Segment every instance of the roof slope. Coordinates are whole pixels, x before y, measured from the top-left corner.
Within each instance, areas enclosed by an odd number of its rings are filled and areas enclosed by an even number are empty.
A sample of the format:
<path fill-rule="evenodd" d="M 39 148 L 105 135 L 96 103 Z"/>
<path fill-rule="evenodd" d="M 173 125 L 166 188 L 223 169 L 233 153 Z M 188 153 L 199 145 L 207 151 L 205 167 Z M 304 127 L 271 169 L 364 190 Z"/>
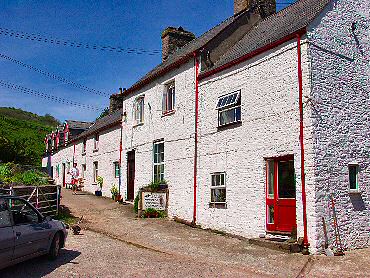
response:
<path fill-rule="evenodd" d="M 94 122 L 73 121 L 75 120 L 66 120 L 66 124 L 67 123 L 69 128 L 72 129 L 84 129 L 84 130 L 89 128 L 93 123 Z"/>
<path fill-rule="evenodd" d="M 174 64 L 181 62 L 184 58 L 188 59 L 193 52 L 203 47 L 204 46 L 219 34 L 227 27 L 234 22 L 239 18 L 245 15 L 248 11 L 247 10 L 243 12 L 232 16 L 227 19 L 203 34 L 199 37 L 191 41 L 169 57 L 167 60 L 160 64 L 150 71 L 137 82 L 128 89 L 126 90 L 126 94 L 128 94 L 139 88 L 147 82 L 150 81 L 168 68 Z"/>
<path fill-rule="evenodd" d="M 80 134 L 75 138 L 72 140 L 74 141 L 78 140 L 93 134 L 109 127 L 120 122 L 121 122 L 123 109 L 119 109 L 108 115 L 98 120 L 90 126 L 91 127 Z"/>
<path fill-rule="evenodd" d="M 245 55 L 279 40 L 308 26 L 322 11 L 331 0 L 298 0 L 297 2 L 278 12 L 265 18 L 258 23 L 237 43 L 220 58 L 215 64 L 213 68 L 207 69 L 207 72 L 213 69 L 224 65 Z"/>

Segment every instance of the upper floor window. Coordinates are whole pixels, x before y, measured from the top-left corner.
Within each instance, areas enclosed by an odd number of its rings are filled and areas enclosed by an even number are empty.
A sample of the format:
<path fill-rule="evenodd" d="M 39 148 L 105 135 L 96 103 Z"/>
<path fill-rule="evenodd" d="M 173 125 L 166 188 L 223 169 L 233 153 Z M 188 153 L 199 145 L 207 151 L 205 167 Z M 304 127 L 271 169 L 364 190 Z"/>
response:
<path fill-rule="evenodd" d="M 65 144 L 67 144 L 69 139 L 69 132 L 67 132 L 66 131 L 65 136 L 64 140 L 65 138 Z"/>
<path fill-rule="evenodd" d="M 238 91 L 219 97 L 218 102 L 216 108 L 218 111 L 218 126 L 224 126 L 230 124 L 241 122 L 241 92 L 239 89 Z"/>
<path fill-rule="evenodd" d="M 165 114 L 172 112 L 175 108 L 175 83 L 174 81 L 168 84 L 167 84 L 163 94 L 162 107 L 162 113 Z"/>
<path fill-rule="evenodd" d="M 87 140 L 85 139 L 83 140 L 82 149 L 82 154 L 86 154 L 86 148 Z"/>
<path fill-rule="evenodd" d="M 142 124 L 144 121 L 144 96 L 141 96 L 137 98 L 134 103 L 134 117 L 135 125 Z"/>
<path fill-rule="evenodd" d="M 99 135 L 97 132 L 94 137 L 94 149 L 95 151 L 98 150 L 99 146 Z"/>

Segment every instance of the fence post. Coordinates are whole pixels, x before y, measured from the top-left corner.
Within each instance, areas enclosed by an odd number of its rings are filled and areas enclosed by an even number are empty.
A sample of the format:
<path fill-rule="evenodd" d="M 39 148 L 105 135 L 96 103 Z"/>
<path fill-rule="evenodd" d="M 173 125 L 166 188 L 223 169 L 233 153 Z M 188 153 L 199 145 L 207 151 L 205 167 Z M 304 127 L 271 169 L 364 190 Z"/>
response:
<path fill-rule="evenodd" d="M 39 189 L 37 185 L 36 188 L 36 208 L 39 209 Z"/>
<path fill-rule="evenodd" d="M 59 207 L 60 203 L 59 205 L 60 199 L 60 188 L 57 184 L 56 188 L 57 190 L 56 198 L 57 196 L 56 200 L 57 198 L 56 203 L 57 204 L 56 211 L 56 215 L 59 215 Z"/>

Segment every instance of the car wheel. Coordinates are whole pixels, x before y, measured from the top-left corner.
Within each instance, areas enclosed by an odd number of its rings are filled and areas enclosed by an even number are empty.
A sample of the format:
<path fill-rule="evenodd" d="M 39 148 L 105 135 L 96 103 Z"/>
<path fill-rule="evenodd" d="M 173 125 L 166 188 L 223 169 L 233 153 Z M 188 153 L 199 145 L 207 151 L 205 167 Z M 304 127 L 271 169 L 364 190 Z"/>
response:
<path fill-rule="evenodd" d="M 49 253 L 48 255 L 49 259 L 54 260 L 58 257 L 60 250 L 60 235 L 58 232 L 54 237 L 52 243 L 50 247 Z"/>

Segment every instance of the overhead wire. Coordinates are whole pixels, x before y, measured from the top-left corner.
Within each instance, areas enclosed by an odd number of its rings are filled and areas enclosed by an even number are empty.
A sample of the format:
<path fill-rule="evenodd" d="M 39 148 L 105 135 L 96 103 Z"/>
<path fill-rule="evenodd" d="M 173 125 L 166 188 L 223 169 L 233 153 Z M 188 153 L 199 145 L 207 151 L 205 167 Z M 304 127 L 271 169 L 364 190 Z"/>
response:
<path fill-rule="evenodd" d="M 101 45 L 94 43 L 90 43 L 71 41 L 71 40 L 52 37 L 45 35 L 34 33 L 30 33 L 24 32 L 2 27 L 0 27 L 0 35 L 12 37 L 20 39 L 24 39 L 28 40 L 54 44 L 62 46 L 81 48 L 96 50 L 115 52 L 122 53 L 136 54 L 157 55 L 162 52 L 159 50 L 148 50 L 140 48 L 126 48 L 118 46 Z"/>
<path fill-rule="evenodd" d="M 70 100 L 55 96 L 44 93 L 18 85 L 5 81 L 0 79 L 0 86 L 13 90 L 17 92 L 34 96 L 41 98 L 46 99 L 49 101 L 64 104 L 70 105 L 86 109 L 97 111 L 101 111 L 102 109 L 96 106 L 85 104 Z"/>
<path fill-rule="evenodd" d="M 110 94 L 105 93 L 98 90 L 94 89 L 88 87 L 67 79 L 63 77 L 43 70 L 35 67 L 34 66 L 23 63 L 23 62 L 1 53 L 0 54 L 0 58 L 7 60 L 16 64 L 44 75 L 48 77 L 59 81 L 64 83 L 75 87 L 87 92 L 102 96 L 110 96 Z"/>

